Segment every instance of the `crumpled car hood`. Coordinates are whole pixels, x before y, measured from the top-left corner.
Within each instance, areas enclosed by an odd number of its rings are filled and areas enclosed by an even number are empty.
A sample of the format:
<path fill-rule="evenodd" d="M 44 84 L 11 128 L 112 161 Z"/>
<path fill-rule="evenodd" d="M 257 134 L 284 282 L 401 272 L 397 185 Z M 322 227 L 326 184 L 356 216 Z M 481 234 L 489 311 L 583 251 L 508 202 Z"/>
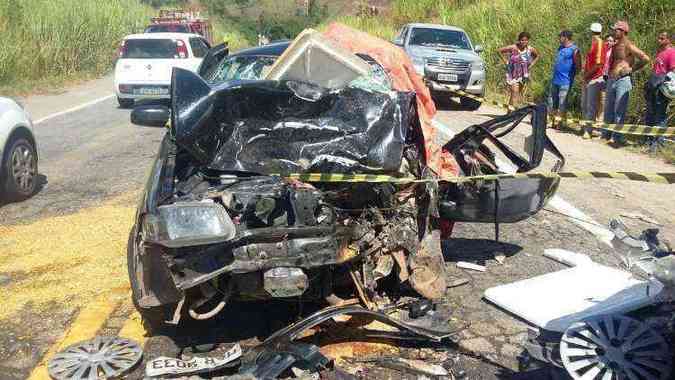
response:
<path fill-rule="evenodd" d="M 418 123 L 414 92 L 374 92 L 350 87 L 330 92 L 307 83 L 278 81 L 232 81 L 212 87 L 195 74 L 186 70 L 175 69 L 172 90 L 172 133 L 178 146 L 189 152 L 195 162 L 210 169 L 222 171 L 239 171 L 263 174 L 315 172 L 340 173 L 396 173 L 400 167 L 407 134 L 412 123 Z"/>

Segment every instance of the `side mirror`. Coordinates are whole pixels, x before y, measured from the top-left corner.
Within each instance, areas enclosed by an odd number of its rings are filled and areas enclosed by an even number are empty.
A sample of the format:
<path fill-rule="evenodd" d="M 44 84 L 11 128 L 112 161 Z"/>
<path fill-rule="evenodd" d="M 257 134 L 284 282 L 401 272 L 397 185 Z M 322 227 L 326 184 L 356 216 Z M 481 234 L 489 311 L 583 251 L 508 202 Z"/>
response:
<path fill-rule="evenodd" d="M 162 127 L 169 121 L 170 115 L 170 111 L 168 107 L 160 105 L 142 105 L 134 108 L 131 114 L 131 123 L 139 126 Z"/>
<path fill-rule="evenodd" d="M 484 51 L 484 47 L 481 45 L 477 45 L 474 47 L 474 51 L 477 53 L 482 53 Z"/>
<path fill-rule="evenodd" d="M 392 41 L 394 45 L 401 46 L 403 46 L 404 45 L 403 38 L 397 37 Z"/>

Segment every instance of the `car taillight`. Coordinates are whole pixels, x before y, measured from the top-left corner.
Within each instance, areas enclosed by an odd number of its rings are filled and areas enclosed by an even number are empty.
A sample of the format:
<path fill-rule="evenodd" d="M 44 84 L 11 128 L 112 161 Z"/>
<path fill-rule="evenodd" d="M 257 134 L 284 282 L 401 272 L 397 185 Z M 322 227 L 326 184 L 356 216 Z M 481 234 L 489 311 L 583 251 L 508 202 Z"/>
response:
<path fill-rule="evenodd" d="M 186 44 L 181 40 L 176 40 L 176 53 L 178 54 L 179 58 L 188 58 L 188 52 Z"/>
<path fill-rule="evenodd" d="M 122 58 L 123 57 L 126 55 L 126 40 L 123 40 L 120 44 L 119 48 L 118 49 L 118 57 Z"/>

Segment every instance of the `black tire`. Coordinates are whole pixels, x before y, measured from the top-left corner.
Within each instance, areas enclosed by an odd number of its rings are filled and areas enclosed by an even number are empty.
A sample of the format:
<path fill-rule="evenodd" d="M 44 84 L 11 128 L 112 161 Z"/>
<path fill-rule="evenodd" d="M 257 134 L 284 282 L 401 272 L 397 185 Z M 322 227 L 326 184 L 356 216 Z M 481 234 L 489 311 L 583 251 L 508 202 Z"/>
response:
<path fill-rule="evenodd" d="M 132 99 L 123 99 L 118 97 L 117 100 L 120 108 L 127 109 L 127 108 L 131 108 L 134 104 L 134 100 Z"/>
<path fill-rule="evenodd" d="M 460 102 L 463 108 L 470 111 L 474 111 L 479 109 L 482 103 L 476 100 L 466 97 L 460 97 Z"/>
<path fill-rule="evenodd" d="M 33 195 L 37 189 L 38 185 L 38 162 L 36 148 L 29 140 L 23 137 L 15 137 L 10 140 L 6 147 L 4 155 L 2 158 L 2 167 L 0 167 L 0 178 L 4 178 L 4 189 L 5 197 L 12 201 L 21 201 L 26 199 Z"/>
<path fill-rule="evenodd" d="M 136 242 L 136 227 L 131 232 L 128 240 L 127 255 L 127 266 L 129 278 L 132 290 L 131 298 L 134 306 L 141 316 L 144 328 L 151 333 L 155 333 L 171 329 L 172 326 L 165 323 L 166 320 L 172 320 L 171 314 L 174 310 L 173 305 L 166 305 L 154 307 L 141 307 L 138 301 L 141 296 L 137 291 L 140 289 L 136 275 L 136 270 L 138 262 L 138 254 Z"/>

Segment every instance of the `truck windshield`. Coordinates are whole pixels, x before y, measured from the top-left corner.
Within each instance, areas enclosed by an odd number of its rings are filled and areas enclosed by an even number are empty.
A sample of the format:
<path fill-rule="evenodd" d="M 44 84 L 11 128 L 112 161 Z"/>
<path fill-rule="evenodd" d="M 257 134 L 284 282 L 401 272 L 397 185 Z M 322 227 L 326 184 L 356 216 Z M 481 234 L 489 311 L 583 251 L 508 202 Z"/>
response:
<path fill-rule="evenodd" d="M 125 42 L 122 58 L 145 59 L 169 59 L 178 58 L 176 43 L 173 39 L 130 39 Z"/>
<path fill-rule="evenodd" d="M 264 56 L 234 56 L 224 60 L 213 72 L 205 75 L 208 80 L 214 82 L 219 82 L 231 80 L 256 80 L 262 78 L 275 62 L 276 57 Z"/>
<path fill-rule="evenodd" d="M 418 45 L 434 47 L 447 47 L 471 50 L 470 43 L 467 36 L 464 32 L 451 30 L 428 28 L 414 28 L 411 33 L 409 45 Z"/>

